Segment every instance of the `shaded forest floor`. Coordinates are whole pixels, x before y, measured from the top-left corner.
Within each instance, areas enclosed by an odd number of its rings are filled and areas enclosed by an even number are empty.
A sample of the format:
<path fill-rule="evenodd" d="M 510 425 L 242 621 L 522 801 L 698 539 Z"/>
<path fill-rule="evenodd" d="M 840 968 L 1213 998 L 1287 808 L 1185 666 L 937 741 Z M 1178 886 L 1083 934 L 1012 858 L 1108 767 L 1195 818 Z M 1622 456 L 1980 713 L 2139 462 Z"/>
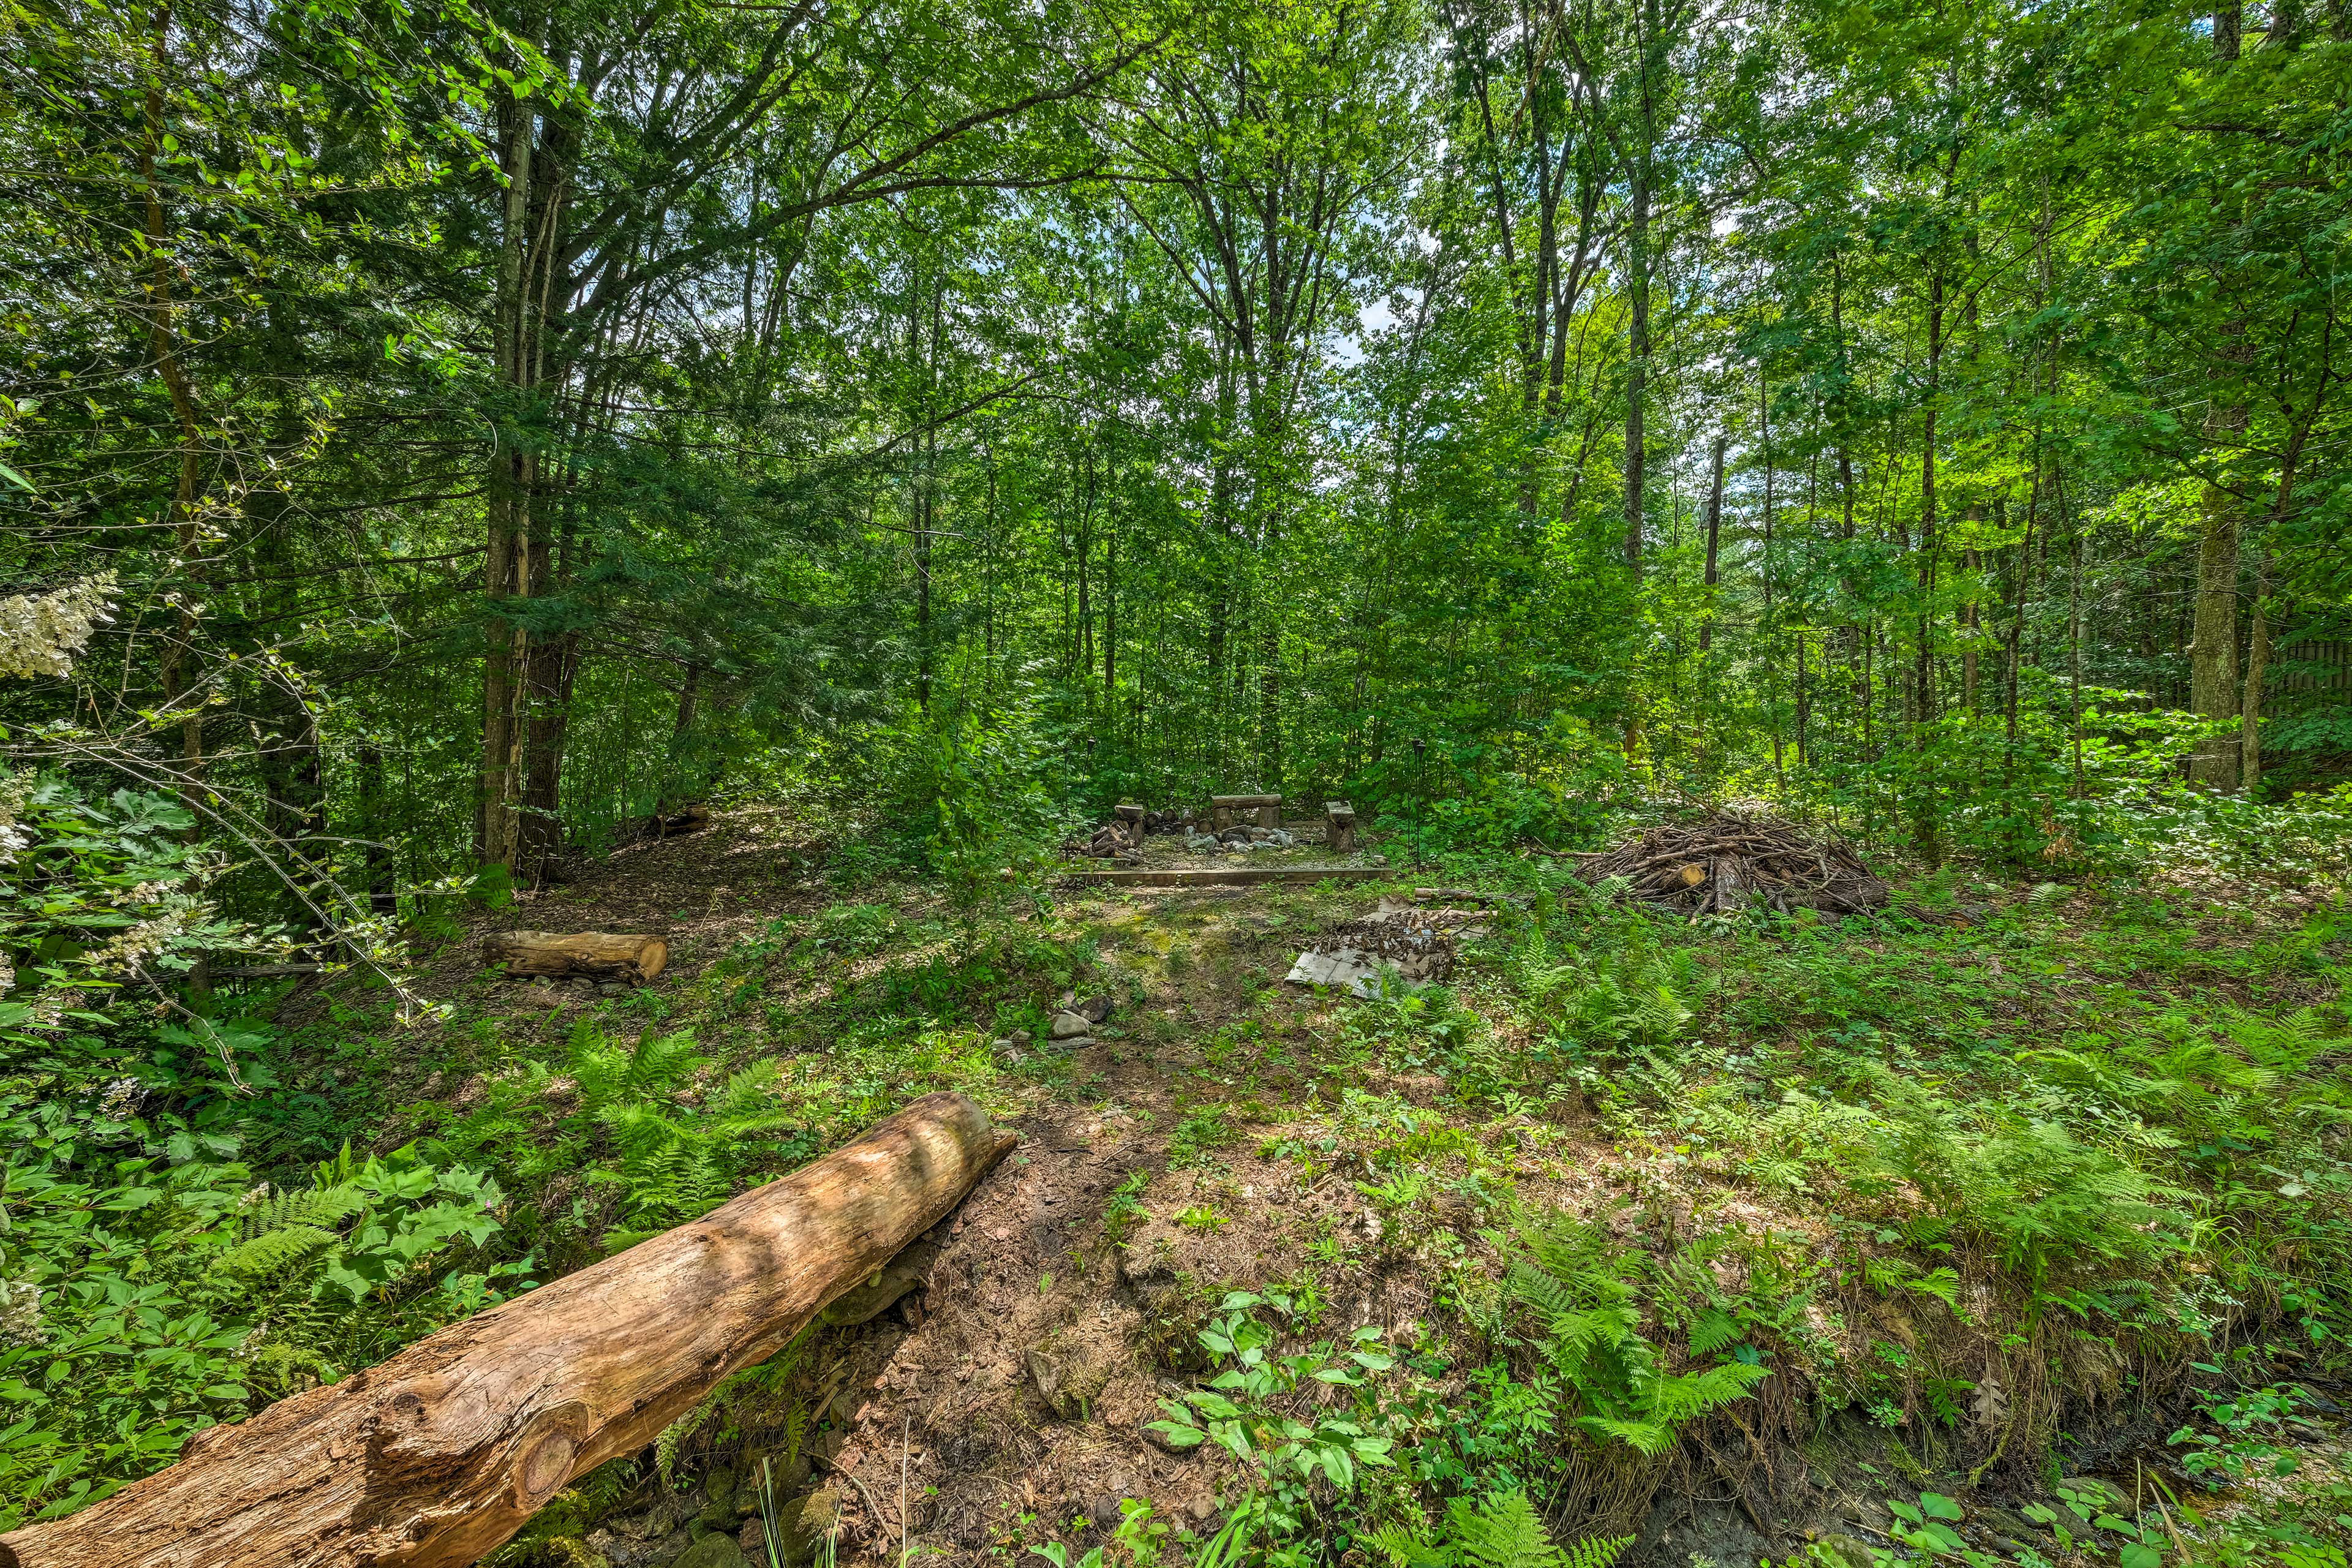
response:
<path fill-rule="evenodd" d="M 673 1431 L 656 1453 L 582 1480 L 500 1562 L 730 1566 L 766 1530 L 749 1479 L 765 1459 L 788 1558 L 833 1528 L 841 1557 L 1013 1561 L 1053 1539 L 1139 1562 L 1207 1538 L 1272 1461 L 1174 1445 L 1147 1426 L 1226 1364 L 1216 1326 L 1239 1312 L 1328 1367 L 1351 1344 L 1379 1351 L 1358 1389 L 1306 1379 L 1252 1415 L 1317 1422 L 1354 1406 L 1391 1448 L 1345 1500 L 1312 1489 L 1321 1535 L 1352 1563 L 1377 1522 L 1420 1526 L 1431 1495 L 1515 1485 L 1540 1501 L 1563 1538 L 1633 1533 L 1630 1564 L 1836 1561 L 1902 1545 L 1923 1494 L 1958 1501 L 1954 1547 L 2022 1564 L 2075 1556 L 2034 1511 L 2106 1486 L 2107 1543 L 2203 1530 L 2218 1563 L 2345 1536 L 2352 1498 L 2333 1420 L 2347 1247 L 2345 933 L 2327 889 L 2016 884 L 1969 873 L 1911 879 L 1890 913 L 1868 919 L 1666 921 L 1593 899 L 1549 864 L 1514 859 L 1398 872 L 1398 885 L 1060 891 L 1049 906 L 965 919 L 915 884 L 834 885 L 827 843 L 785 811 L 742 811 L 689 837 L 624 849 L 567 885 L 452 926 L 420 984 L 448 1011 L 418 1032 L 384 1027 L 385 997 L 352 986 L 286 995 L 280 1076 L 315 1087 L 314 1122 L 278 1130 L 287 1154 L 365 1130 L 379 1151 L 415 1140 L 497 1173 L 513 1199 L 503 1246 L 544 1278 L 802 1162 L 924 1091 L 971 1093 L 1024 1143 L 906 1262 L 907 1292 L 866 1324 L 819 1327 Z M 1280 984 L 1302 943 L 1418 880 L 1515 893 L 1447 987 L 1363 1002 Z M 480 970 L 483 930 L 646 931 L 671 942 L 670 971 L 641 991 L 512 981 Z M 2294 1473 L 2206 1489 L 2165 1438 L 2185 1423 L 2255 1456 L 2266 1441 L 2302 1456 Z M 1752 1392 L 1675 1416 L 1655 1385 L 1727 1363 L 1759 1368 Z M 1609 1356 L 1566 1353 L 1558 1311 L 1629 1307 Z M 2288 1390 L 2268 1427 L 2199 1415 L 2237 1388 Z M 1111 1016 L 1075 1047 L 1048 1038 L 1062 1003 L 1102 995 Z M 1654 1456 L 1578 1420 L 1594 1413 L 1656 1426 Z"/>

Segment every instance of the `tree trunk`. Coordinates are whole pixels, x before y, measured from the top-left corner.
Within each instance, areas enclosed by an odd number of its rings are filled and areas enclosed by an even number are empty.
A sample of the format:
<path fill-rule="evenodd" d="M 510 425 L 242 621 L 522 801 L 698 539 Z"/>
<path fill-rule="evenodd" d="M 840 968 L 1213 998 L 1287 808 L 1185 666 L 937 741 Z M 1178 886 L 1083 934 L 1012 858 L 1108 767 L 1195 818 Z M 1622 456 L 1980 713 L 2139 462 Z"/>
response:
<path fill-rule="evenodd" d="M 203 450 L 198 405 L 181 356 L 168 218 L 155 164 L 165 131 L 166 104 L 163 84 L 173 12 L 170 4 L 158 4 L 152 9 L 152 39 L 143 95 L 142 132 L 139 164 L 142 191 L 142 239 L 149 268 L 145 305 L 151 352 L 173 408 L 175 426 L 176 480 L 171 513 L 175 569 L 190 578 L 192 589 L 177 595 L 173 634 L 164 641 L 159 672 L 166 710 L 181 707 L 192 689 L 197 617 L 194 605 L 205 596 L 199 558 L 203 542 L 198 510 Z M 192 807 L 202 805 L 196 787 L 205 767 L 203 704 L 188 701 L 182 720 L 181 770 L 185 795 Z"/>
<path fill-rule="evenodd" d="M 2240 497 L 2223 482 L 2210 482 L 2203 488 L 2190 662 L 2190 708 L 2195 713 L 2217 725 L 2238 716 L 2236 602 L 2242 506 Z M 2221 326 L 2221 379 L 2229 384 L 2216 385 L 2203 427 L 2210 462 L 2221 447 L 2235 446 L 2242 437 L 2248 414 L 2234 380 L 2246 363 L 2245 321 L 2237 319 Z M 2237 738 L 2219 731 L 2200 742 L 2189 763 L 2192 782 L 2218 790 L 2234 789 L 2239 782 Z M 2233 4 L 2214 10 L 2212 57 L 2217 68 L 2229 67 L 2240 56 L 2242 9 Z"/>
<path fill-rule="evenodd" d="M 820 1312 L 948 1215 L 1013 1143 L 966 1098 L 940 1092 L 918 1100 L 844 1149 L 667 1233 L 431 1336 L 379 1366 L 280 1402 L 245 1422 L 200 1433 L 178 1463 L 74 1515 L 0 1536 L 0 1568 L 55 1563 L 82 1568 L 348 1568 L 397 1562 L 404 1568 L 462 1568 L 500 1545 L 576 1476 L 646 1445 L 729 1374 L 770 1357 Z"/>
<path fill-rule="evenodd" d="M 2190 709 L 2204 719 L 2219 722 L 2240 712 L 2236 677 L 2237 647 L 2236 607 L 2241 507 L 2238 496 L 2221 486 L 2210 484 L 2204 488 L 2190 657 Z M 2235 738 L 2220 731 L 2200 742 L 2190 762 L 2191 781 L 2216 789 L 2232 789 L 2238 782 Z M 2217 409 L 2208 421 L 2209 437 L 2229 429 L 2233 417 L 2242 426 L 2245 410 Z"/>
<path fill-rule="evenodd" d="M 523 736 L 517 714 L 522 635 L 508 613 L 507 600 L 528 594 L 528 456 L 501 427 L 492 453 L 488 479 L 483 743 L 477 850 L 482 863 L 513 868 L 517 860 L 517 763 Z M 530 106 L 509 96 L 501 105 L 502 163 L 506 178 L 502 239 L 496 277 L 495 334 L 499 377 L 510 394 L 525 386 L 530 363 L 525 345 L 526 265 L 534 116 Z M 511 406 L 503 412 L 507 421 L 518 417 L 520 410 Z"/>
<path fill-rule="evenodd" d="M 1712 444 L 1710 484 L 1705 519 L 1706 541 L 1703 583 L 1705 587 L 1698 646 L 1702 654 L 1710 649 L 1716 613 L 1716 589 L 1718 580 L 1719 542 L 1727 439 L 1719 435 Z"/>
<path fill-rule="evenodd" d="M 2269 584 L 2266 563 L 2258 559 L 2242 700 L 2241 750 L 2241 784 L 2251 798 L 2260 783 L 2262 763 L 2259 732 L 2270 640 L 2266 602 Z"/>
<path fill-rule="evenodd" d="M 1624 438 L 1623 552 L 1626 563 L 1638 575 L 1642 568 L 1645 441 L 1644 415 L 1646 362 L 1649 347 L 1649 191 L 1646 145 L 1633 168 L 1628 228 L 1628 358 Z"/>

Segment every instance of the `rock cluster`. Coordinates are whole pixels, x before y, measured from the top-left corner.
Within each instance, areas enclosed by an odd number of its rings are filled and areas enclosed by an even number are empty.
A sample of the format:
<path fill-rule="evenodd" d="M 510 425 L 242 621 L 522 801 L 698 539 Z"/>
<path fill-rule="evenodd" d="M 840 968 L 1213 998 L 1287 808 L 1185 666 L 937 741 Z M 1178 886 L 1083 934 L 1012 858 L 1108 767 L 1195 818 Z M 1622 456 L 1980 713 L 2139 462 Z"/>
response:
<path fill-rule="evenodd" d="M 1297 837 L 1285 829 L 1256 826 L 1234 826 L 1221 834 L 1197 833 L 1185 837 L 1187 850 L 1206 854 L 1243 854 L 1258 850 L 1289 849 L 1300 843 Z"/>
<path fill-rule="evenodd" d="M 1049 1026 L 1049 1036 L 1054 1041 L 1077 1045 L 1089 1043 L 1092 1030 L 1110 1016 L 1113 1007 L 1109 997 L 1098 994 L 1082 1001 L 1066 997 L 1063 1009 L 1055 1016 Z"/>

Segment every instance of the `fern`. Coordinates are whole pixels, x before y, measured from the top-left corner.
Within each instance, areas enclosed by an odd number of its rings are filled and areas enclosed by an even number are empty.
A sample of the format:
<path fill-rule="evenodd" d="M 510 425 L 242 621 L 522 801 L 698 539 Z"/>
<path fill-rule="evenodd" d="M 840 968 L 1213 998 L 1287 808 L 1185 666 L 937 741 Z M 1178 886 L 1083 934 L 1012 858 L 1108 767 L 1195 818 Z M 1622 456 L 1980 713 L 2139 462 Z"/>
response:
<path fill-rule="evenodd" d="M 1455 1499 L 1448 1506 L 1448 1525 L 1463 1568 L 1559 1568 L 1565 1559 L 1522 1490 L 1515 1489 L 1488 1496 L 1475 1506 L 1466 1500 Z"/>
<path fill-rule="evenodd" d="M 348 1143 L 336 1160 L 318 1166 L 318 1180 L 336 1184 L 318 1189 L 284 1193 L 254 1203 L 235 1217 L 236 1243 L 212 1258 L 206 1266 L 207 1274 L 221 1281 L 256 1281 L 304 1275 L 339 1247 L 344 1239 L 338 1226 L 368 1208 L 368 1194 L 349 1181 L 356 1168 Z"/>
<path fill-rule="evenodd" d="M 1393 1524 L 1381 1527 L 1369 1538 L 1375 1551 L 1386 1557 L 1391 1568 L 1610 1568 L 1635 1538 L 1590 1538 L 1565 1551 L 1557 1545 L 1524 1490 L 1514 1489 L 1474 1500 L 1459 1497 L 1450 1501 L 1436 1538 Z"/>
<path fill-rule="evenodd" d="M 1643 1336 L 1636 1286 L 1626 1275 L 1632 1262 L 1600 1226 L 1556 1215 L 1532 1224 L 1523 1220 L 1513 1237 L 1490 1237 L 1513 1253 L 1505 1285 L 1513 1299 L 1534 1310 L 1544 1323 L 1543 1350 L 1554 1370 L 1587 1407 L 1573 1419 L 1583 1432 L 1603 1442 L 1622 1443 L 1647 1458 L 1669 1452 L 1683 1425 L 1739 1398 L 1770 1375 L 1768 1368 L 1732 1361 L 1683 1374 L 1665 1372 L 1656 1346 Z M 1703 1354 L 1730 1343 L 1738 1330 L 1728 1314 L 1717 1310 L 1701 1314 L 1694 1324 L 1693 1349 Z"/>
<path fill-rule="evenodd" d="M 290 1272 L 317 1260 L 341 1243 L 339 1233 L 299 1224 L 268 1231 L 243 1242 L 215 1258 L 209 1266 L 209 1272 L 223 1279 L 250 1280 Z"/>

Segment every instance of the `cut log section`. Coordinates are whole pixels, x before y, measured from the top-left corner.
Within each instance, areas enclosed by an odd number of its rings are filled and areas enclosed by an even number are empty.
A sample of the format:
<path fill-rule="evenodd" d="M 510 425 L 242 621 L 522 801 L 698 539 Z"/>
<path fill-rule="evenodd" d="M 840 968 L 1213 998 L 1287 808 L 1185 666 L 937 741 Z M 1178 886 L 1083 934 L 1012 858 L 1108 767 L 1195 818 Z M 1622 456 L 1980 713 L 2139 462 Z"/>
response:
<path fill-rule="evenodd" d="M 490 934 L 484 941 L 485 963 L 504 963 L 511 975 L 581 976 L 643 984 L 658 976 L 667 963 L 667 943 L 652 936 L 590 932 L 567 934 L 522 931 Z"/>
<path fill-rule="evenodd" d="M 829 1304 L 876 1276 L 901 1250 L 948 1215 L 1013 1143 L 971 1100 L 942 1092 L 920 1099 L 850 1145 L 686 1225 L 431 1336 L 380 1365 L 280 1402 L 245 1422 L 201 1432 L 179 1462 L 72 1516 L 0 1535 L 0 1568 L 462 1568 L 500 1545 L 577 1475 L 646 1445 L 730 1373 L 770 1357 Z"/>

